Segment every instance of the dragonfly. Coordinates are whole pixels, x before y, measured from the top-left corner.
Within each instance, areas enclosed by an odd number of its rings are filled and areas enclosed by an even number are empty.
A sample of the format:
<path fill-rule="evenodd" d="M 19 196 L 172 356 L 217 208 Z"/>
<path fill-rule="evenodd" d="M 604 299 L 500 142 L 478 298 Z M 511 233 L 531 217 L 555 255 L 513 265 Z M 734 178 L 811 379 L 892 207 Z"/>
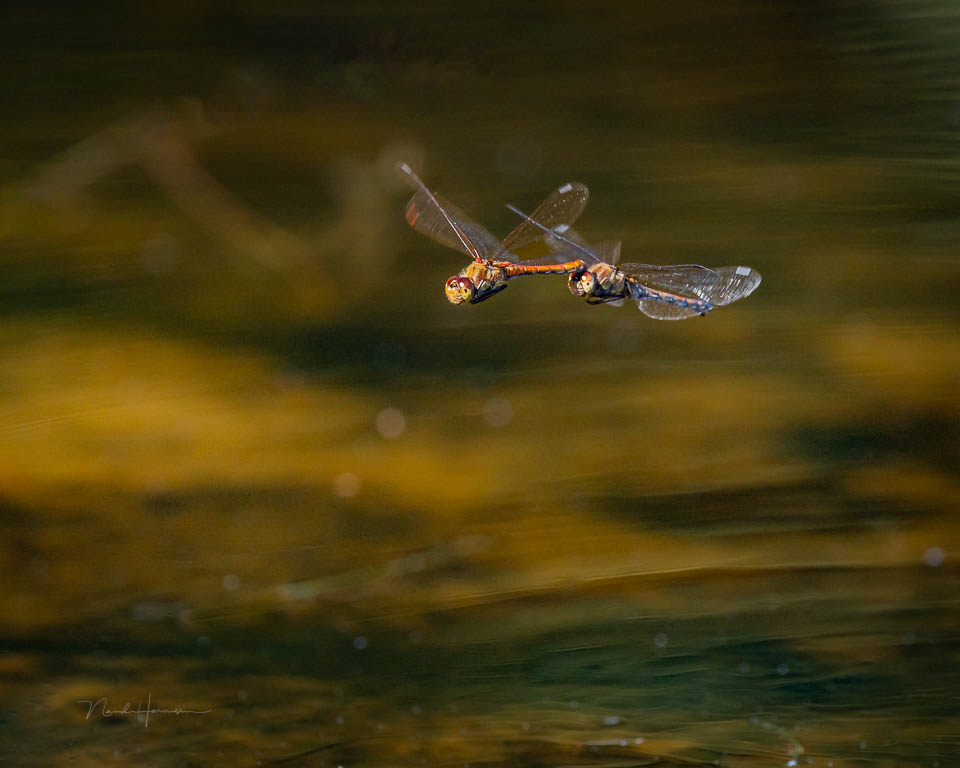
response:
<path fill-rule="evenodd" d="M 509 204 L 509 209 L 540 229 L 545 240 L 552 249 L 564 258 L 575 255 L 584 262 L 584 267 L 569 274 L 568 283 L 570 292 L 592 304 L 608 303 L 621 304 L 626 300 L 635 301 L 644 315 L 661 320 L 680 320 L 705 315 L 716 307 L 730 304 L 751 294 L 760 284 L 761 276 L 757 270 L 747 266 L 730 266 L 711 268 L 696 264 L 660 265 L 626 263 L 618 265 L 621 243 L 610 241 L 591 246 L 566 222 L 551 224 L 538 221 L 535 213 L 528 215 Z"/>
<path fill-rule="evenodd" d="M 404 218 L 415 230 L 446 246 L 464 252 L 473 259 L 458 275 L 451 276 L 445 283 L 445 297 L 453 304 L 478 303 L 505 289 L 509 280 L 519 275 L 552 274 L 568 274 L 583 270 L 586 264 L 579 256 L 564 263 L 543 263 L 546 257 L 517 261 L 513 251 L 527 245 L 543 240 L 542 227 L 550 228 L 576 219 L 586 206 L 589 194 L 585 185 L 568 182 L 555 190 L 535 210 L 532 219 L 526 219 L 501 241 L 455 206 L 429 190 L 406 163 L 400 162 L 396 167 L 399 174 L 415 191 L 407 205 Z"/>

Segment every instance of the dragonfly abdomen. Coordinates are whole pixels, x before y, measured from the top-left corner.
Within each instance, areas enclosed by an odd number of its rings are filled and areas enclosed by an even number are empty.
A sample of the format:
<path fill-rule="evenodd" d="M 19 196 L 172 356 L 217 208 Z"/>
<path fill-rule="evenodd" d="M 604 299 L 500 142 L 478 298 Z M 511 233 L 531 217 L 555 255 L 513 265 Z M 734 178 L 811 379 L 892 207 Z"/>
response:
<path fill-rule="evenodd" d="M 652 300 L 696 311 L 701 314 L 705 314 L 713 309 L 713 305 L 707 301 L 686 297 L 655 289 L 643 285 L 635 281 L 631 281 L 635 300 Z"/>
<path fill-rule="evenodd" d="M 523 275 L 546 274 L 565 274 L 575 272 L 583 268 L 583 263 L 580 259 L 560 264 L 534 265 L 524 265 L 507 262 L 494 262 L 494 266 L 502 268 L 509 277 Z"/>

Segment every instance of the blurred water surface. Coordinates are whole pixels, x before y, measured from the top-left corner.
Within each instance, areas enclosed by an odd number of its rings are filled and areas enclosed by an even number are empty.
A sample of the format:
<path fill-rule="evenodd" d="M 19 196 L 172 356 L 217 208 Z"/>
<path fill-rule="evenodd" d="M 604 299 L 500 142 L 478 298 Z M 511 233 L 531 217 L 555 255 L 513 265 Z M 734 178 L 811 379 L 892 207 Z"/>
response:
<path fill-rule="evenodd" d="M 0 754 L 5 765 L 501 765 L 944 766 L 960 764 L 960 633 L 957 508 L 960 497 L 960 269 L 960 11 L 950 2 L 628 3 L 246 3 L 13 4 L 1 12 L 0 109 L 0 574 Z M 754 296 L 702 319 L 658 324 L 630 308 L 591 307 L 570 297 L 563 277 L 521 279 L 489 303 L 450 307 L 441 286 L 466 260 L 408 230 L 402 215 L 408 192 L 390 172 L 399 158 L 419 167 L 428 183 L 501 235 L 515 224 L 505 202 L 529 209 L 563 180 L 583 180 L 593 194 L 578 227 L 590 239 L 623 239 L 625 261 L 753 265 L 765 278 Z"/>

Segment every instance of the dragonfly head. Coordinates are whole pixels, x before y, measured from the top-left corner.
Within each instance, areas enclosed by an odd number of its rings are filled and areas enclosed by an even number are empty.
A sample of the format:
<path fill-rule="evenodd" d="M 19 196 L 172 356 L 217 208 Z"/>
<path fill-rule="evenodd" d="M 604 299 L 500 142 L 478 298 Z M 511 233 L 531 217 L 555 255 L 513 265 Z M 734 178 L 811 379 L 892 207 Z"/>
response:
<path fill-rule="evenodd" d="M 475 285 L 469 278 L 461 276 L 453 276 L 446 281 L 445 288 L 445 294 L 449 302 L 456 304 L 460 304 L 473 301 L 476 291 Z"/>
<path fill-rule="evenodd" d="M 581 270 L 570 274 L 568 281 L 569 290 L 577 297 L 591 296 L 597 285 L 596 277 L 594 273 L 588 270 Z"/>

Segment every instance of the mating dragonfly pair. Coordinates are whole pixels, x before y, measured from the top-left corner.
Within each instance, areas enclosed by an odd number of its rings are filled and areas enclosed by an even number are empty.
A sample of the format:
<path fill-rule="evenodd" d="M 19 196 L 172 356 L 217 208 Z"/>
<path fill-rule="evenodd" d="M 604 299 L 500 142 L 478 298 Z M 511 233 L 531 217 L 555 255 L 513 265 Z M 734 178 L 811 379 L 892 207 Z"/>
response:
<path fill-rule="evenodd" d="M 507 207 L 524 219 L 502 242 L 450 203 L 430 191 L 406 163 L 399 163 L 396 169 L 415 191 L 406 208 L 406 221 L 419 232 L 472 258 L 471 264 L 445 282 L 446 299 L 455 304 L 482 302 L 506 288 L 509 280 L 519 275 L 568 274 L 568 287 L 573 294 L 593 304 L 634 301 L 645 315 L 662 320 L 678 320 L 700 315 L 750 295 L 762 281 L 756 269 L 744 266 L 709 268 L 698 265 L 618 264 L 620 242 L 601 242 L 591 247 L 571 226 L 588 204 L 588 187 L 575 181 L 560 186 L 528 216 L 511 205 Z M 514 252 L 536 243 L 544 243 L 551 255 L 519 261 Z"/>

